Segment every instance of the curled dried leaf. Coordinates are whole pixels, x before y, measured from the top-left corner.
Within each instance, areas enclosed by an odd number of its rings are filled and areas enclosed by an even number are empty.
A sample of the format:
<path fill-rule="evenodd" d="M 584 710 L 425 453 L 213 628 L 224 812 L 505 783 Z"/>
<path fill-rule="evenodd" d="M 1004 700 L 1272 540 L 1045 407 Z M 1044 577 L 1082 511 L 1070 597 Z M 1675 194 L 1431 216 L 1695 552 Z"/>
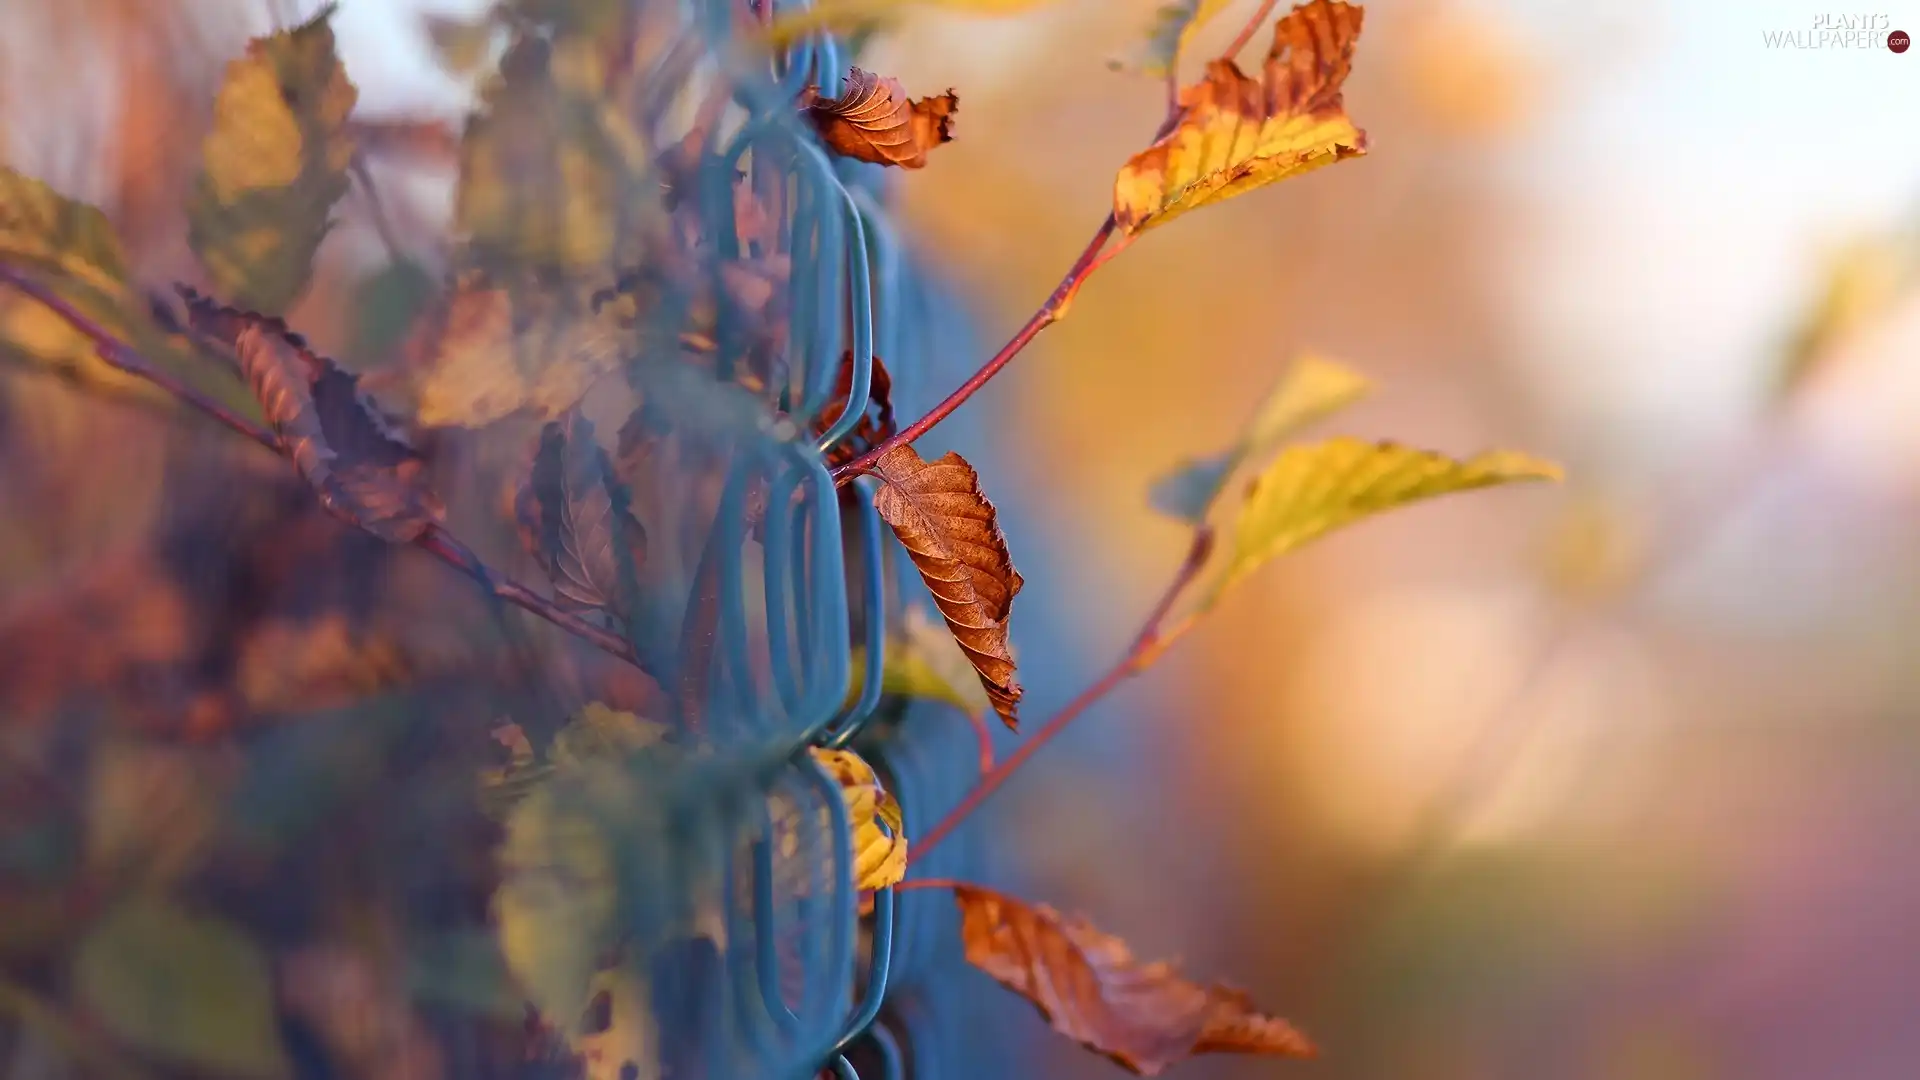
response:
<path fill-rule="evenodd" d="M 802 104 L 824 141 L 834 152 L 861 161 L 906 168 L 922 168 L 926 163 L 926 155 L 933 147 L 952 140 L 952 118 L 958 107 L 957 97 L 951 89 L 938 96 L 910 101 L 900 81 L 853 66 L 845 78 L 841 95 L 835 98 L 821 98 L 813 87 L 803 97 Z"/>
<path fill-rule="evenodd" d="M 556 285 L 517 281 L 511 289 L 481 274 L 469 274 L 415 327 L 413 346 L 419 368 L 415 373 L 419 423 L 430 426 L 483 427 L 523 410 L 544 420 L 560 417 L 585 396 L 590 386 L 619 365 L 623 336 L 617 309 L 606 304 L 595 310 L 588 295 Z"/>
<path fill-rule="evenodd" d="M 1009 647 L 1007 622 L 1012 601 L 1024 583 L 1014 567 L 993 506 L 981 493 L 977 472 L 959 455 L 951 452 L 929 464 L 909 446 L 901 445 L 880 457 L 875 469 L 885 482 L 875 494 L 875 507 L 907 549 L 955 638 L 966 652 L 997 713 L 1010 729 L 1017 729 L 1017 707 L 1023 691 L 1015 680 L 1015 662 Z"/>
<path fill-rule="evenodd" d="M 560 421 L 549 421 L 540 432 L 528 475 L 514 504 L 524 546 L 551 578 L 558 602 L 579 612 L 601 610 L 623 620 L 636 611 L 639 569 L 646 560 L 646 533 L 631 509 L 627 489 L 616 478 L 609 458 L 596 441 L 593 424 L 575 410 Z"/>
<path fill-rule="evenodd" d="M 327 511 L 391 542 L 412 542 L 444 518 L 444 508 L 424 484 L 425 461 L 360 386 L 358 377 L 317 352 L 278 319 L 216 304 L 183 288 L 192 327 L 231 348 L 284 452 L 316 491 Z"/>
<path fill-rule="evenodd" d="M 1362 24 L 1363 8 L 1334 0 L 1310 0 L 1276 23 L 1273 43 L 1259 81 L 1244 75 L 1231 58 L 1210 62 L 1204 80 L 1180 91 L 1181 118 L 1173 130 L 1147 149 L 1133 156 L 1117 175 L 1114 192 L 1114 217 L 1125 235 L 1136 234 L 1191 210 L 1367 151 L 1366 137 L 1345 114 L 1342 90 Z"/>
<path fill-rule="evenodd" d="M 1171 964 L 1136 962 L 1125 943 L 1096 929 L 1084 919 L 1064 917 L 1046 904 L 1031 905 L 993 890 L 962 884 L 953 889 L 962 918 L 962 939 L 968 961 L 1037 1006 L 1058 1031 L 1107 1056 L 1137 1074 L 1152 1075 L 1189 1056 L 1222 1052 L 1305 1058 L 1316 1055 L 1312 1042 L 1285 1021 L 1260 1013 L 1243 991 L 1220 985 L 1202 986 L 1182 978 Z"/>
<path fill-rule="evenodd" d="M 887 888 L 901 881 L 905 875 L 908 842 L 904 832 L 904 818 L 899 802 L 882 786 L 872 767 L 857 754 L 850 751 L 815 748 L 810 752 L 839 785 L 848 810 L 854 856 L 854 883 L 856 890 L 863 892 Z"/>

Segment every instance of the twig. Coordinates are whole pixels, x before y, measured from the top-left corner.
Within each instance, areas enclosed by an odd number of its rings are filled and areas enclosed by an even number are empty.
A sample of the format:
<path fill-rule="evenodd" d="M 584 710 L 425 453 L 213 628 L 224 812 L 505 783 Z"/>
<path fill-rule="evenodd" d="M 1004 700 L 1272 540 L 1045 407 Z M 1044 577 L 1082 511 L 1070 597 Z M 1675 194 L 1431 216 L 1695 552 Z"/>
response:
<path fill-rule="evenodd" d="M 835 483 L 843 486 L 857 476 L 869 470 L 887 452 L 898 446 L 911 443 L 956 410 L 1019 354 L 1042 330 L 1063 318 L 1075 294 L 1093 270 L 1105 262 L 1100 253 L 1118 225 L 1110 213 L 1060 283 L 1041 306 L 1001 349 L 949 396 L 926 414 L 858 457 L 833 470 Z"/>
<path fill-rule="evenodd" d="M 101 359 L 113 367 L 145 379 L 239 433 L 277 453 L 281 450 L 278 441 L 271 431 L 229 410 L 218 402 L 151 364 L 94 320 L 51 289 L 9 265 L 0 264 L 0 280 L 53 311 L 93 343 Z"/>
<path fill-rule="evenodd" d="M 881 456 L 897 446 L 910 444 L 964 404 L 968 399 L 1010 363 L 1042 330 L 1065 317 L 1080 287 L 1097 270 L 1129 246 L 1134 237 L 1125 235 L 1109 249 L 1107 245 L 1118 227 L 1115 216 L 1110 212 L 1055 289 L 1027 322 L 982 367 L 928 413 L 854 459 L 831 471 L 836 485 L 843 486 L 857 476 L 870 470 Z M 1176 76 L 1170 73 L 1166 113 L 1148 144 L 1157 143 L 1175 129 L 1185 112 L 1179 101 Z"/>
<path fill-rule="evenodd" d="M 17 268 L 0 263 L 0 280 L 49 308 L 93 342 L 103 362 L 148 381 L 282 457 L 286 454 L 273 430 L 245 419 L 150 363 L 85 314 L 39 282 L 19 272 Z M 433 526 L 413 544 L 487 587 L 494 595 L 631 664 L 645 669 L 627 641 L 562 609 L 525 586 L 492 570 L 469 548 L 439 526 Z"/>
<path fill-rule="evenodd" d="M 356 151 L 350 160 L 350 168 L 368 205 L 369 212 L 377 234 L 386 250 L 390 261 L 398 263 L 405 260 L 405 252 L 399 242 L 373 179 L 366 157 L 363 153 Z"/>
<path fill-rule="evenodd" d="M 1277 0 L 1264 0 L 1239 33 L 1221 54 L 1224 58 L 1231 59 L 1237 56 L 1249 43 L 1253 36 L 1266 21 L 1277 4 Z"/>
<path fill-rule="evenodd" d="M 910 891 L 941 889 L 955 889 L 964 883 L 948 878 L 922 878 L 898 882 L 892 888 L 895 893 Z"/>
<path fill-rule="evenodd" d="M 991 772 L 994 766 L 995 758 L 991 731 L 982 712 L 970 709 L 965 711 L 965 715 L 974 732 L 978 748 L 979 771 L 983 776 Z"/>
<path fill-rule="evenodd" d="M 925 835 L 914 840 L 909 849 L 908 865 L 925 856 L 1008 780 L 1023 764 L 1058 735 L 1071 722 L 1118 685 L 1151 665 L 1171 644 L 1197 623 L 1187 619 L 1166 630 L 1162 628 L 1175 603 L 1198 575 L 1212 550 L 1213 532 L 1203 525 L 1196 533 L 1182 565 L 1144 621 L 1131 646 L 1104 675 L 1055 714 L 1009 757 L 982 776 L 974 788 Z"/>

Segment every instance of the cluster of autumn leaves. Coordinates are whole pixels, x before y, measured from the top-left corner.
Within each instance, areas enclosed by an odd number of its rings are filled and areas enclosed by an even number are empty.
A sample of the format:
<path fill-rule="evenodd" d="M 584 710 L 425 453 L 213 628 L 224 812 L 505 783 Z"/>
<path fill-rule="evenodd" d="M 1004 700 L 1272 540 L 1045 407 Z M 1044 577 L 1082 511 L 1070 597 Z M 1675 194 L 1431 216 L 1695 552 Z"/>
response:
<path fill-rule="evenodd" d="M 795 260 L 781 239 L 793 212 L 785 185 L 732 177 L 731 234 L 712 236 L 695 196 L 727 96 L 698 101 L 692 131 L 665 149 L 619 105 L 648 92 L 603 40 L 613 23 L 568 21 L 566 5 L 525 3 L 521 15 L 547 32 L 515 30 L 457 146 L 456 225 L 463 236 L 448 290 L 417 321 L 398 369 L 378 378 L 406 418 L 390 415 L 359 376 L 315 349 L 286 322 L 361 160 L 353 86 L 336 55 L 327 15 L 257 40 L 228 68 L 187 219 L 210 296 L 183 287 L 184 318 L 138 294 L 103 215 L 11 170 L 0 171 L 0 260 L 47 291 L 7 305 L 7 347 L 110 380 L 165 372 L 192 388 L 240 374 L 250 394 L 209 390 L 199 400 L 286 457 L 333 515 L 394 544 L 416 544 L 510 600 L 660 677 L 668 665 L 639 647 L 649 553 L 647 518 L 623 465 L 662 467 L 655 452 L 673 421 L 642 401 L 609 454 L 579 404 L 606 378 L 628 368 L 636 343 L 666 339 L 677 362 L 735 385 L 768 417 L 789 410 Z M 1178 624 L 1151 623 L 1121 669 L 1136 672 L 1238 581 L 1267 561 L 1362 517 L 1434 495 L 1557 475 L 1552 466 L 1517 453 L 1463 459 L 1353 438 L 1290 446 L 1288 440 L 1365 392 L 1364 379 L 1312 356 L 1290 369 L 1245 434 L 1218 456 L 1187 466 L 1155 488 L 1155 505 L 1192 524 L 1206 569 L 1176 583 L 1209 582 Z M 1070 285 L 1144 232 L 1197 208 L 1367 151 L 1341 97 L 1363 21 L 1358 5 L 1311 0 L 1279 18 L 1257 77 L 1223 55 L 1176 95 L 1159 136 L 1118 171 L 1102 260 L 1085 260 Z M 875 356 L 866 411 L 824 455 L 842 484 L 870 472 L 874 505 L 924 580 L 953 644 L 935 641 L 923 619 L 887 653 L 880 676 L 885 692 L 974 702 L 951 660 L 954 643 L 990 709 L 1016 730 L 1022 693 L 1008 635 L 1012 606 L 1023 585 L 977 471 L 956 453 L 924 460 L 895 421 L 886 365 Z M 1087 923 L 979 886 L 951 882 L 969 961 L 1038 1006 L 1058 1030 L 1142 1074 L 1210 1050 L 1303 1056 L 1308 1040 L 1228 987 L 1195 985 L 1166 964 L 1146 964 Z M 523 870 L 569 859 L 555 816 L 568 786 L 599 784 L 604 763 L 682 754 L 662 726 L 593 706 L 541 752 L 506 730 L 512 762 L 482 785 L 503 826 L 500 949 L 538 1008 L 583 1041 L 606 1034 L 578 1030 L 602 951 L 618 937 L 612 900 L 594 891 L 560 905 Z M 483 428 L 513 416 L 543 420 L 511 502 L 525 552 L 550 582 L 543 594 L 504 577 L 452 536 L 412 428 Z M 954 135 L 955 93 L 912 100 L 898 81 L 851 67 L 835 95 L 808 85 L 793 104 L 827 149 L 844 158 L 915 170 Z M 808 749 L 846 799 L 858 890 L 935 885 L 906 881 L 910 824 L 869 765 L 851 751 Z M 1165 4 L 1147 67 L 1170 71 L 1193 28 L 1225 6 L 1217 0 Z M 818 438 L 840 419 L 856 377 L 850 351 L 840 365 L 835 402 L 793 428 Z M 598 1056 L 617 1065 L 646 1056 L 632 1039 Z M 669 75 L 686 59 L 668 47 L 649 59 Z M 698 701 L 682 700 L 681 728 L 697 732 Z M 694 582 L 686 626 L 700 626 L 701 582 Z M 132 352 L 100 348 L 105 335 Z"/>

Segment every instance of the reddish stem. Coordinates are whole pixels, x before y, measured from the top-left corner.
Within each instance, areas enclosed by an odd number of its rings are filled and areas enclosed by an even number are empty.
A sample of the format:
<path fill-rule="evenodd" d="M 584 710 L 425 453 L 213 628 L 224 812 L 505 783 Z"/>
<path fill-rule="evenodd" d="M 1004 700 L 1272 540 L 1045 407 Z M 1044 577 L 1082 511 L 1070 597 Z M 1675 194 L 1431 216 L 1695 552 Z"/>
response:
<path fill-rule="evenodd" d="M 928 413 L 858 457 L 832 471 L 836 484 L 843 486 L 857 476 L 869 470 L 885 453 L 898 446 L 911 443 L 956 410 L 1010 362 L 1044 329 L 1064 316 L 1074 296 L 1086 278 L 1106 260 L 1101 258 L 1102 250 L 1117 228 L 1115 219 L 1110 213 L 1065 276 L 1046 301 L 1000 350 L 965 382 Z"/>
<path fill-rule="evenodd" d="M 1264 0 L 1239 33 L 1221 54 L 1224 58 L 1233 59 L 1249 44 L 1253 36 L 1265 22 L 1277 4 L 1277 0 Z"/>
<path fill-rule="evenodd" d="M 892 888 L 895 893 L 920 890 L 943 889 L 953 889 L 958 887 L 963 883 L 947 878 L 923 878 L 898 882 Z"/>
<path fill-rule="evenodd" d="M 983 776 L 993 770 L 995 758 L 991 731 L 982 713 L 969 709 L 965 715 L 975 734 L 978 747 L 979 769 Z"/>
<path fill-rule="evenodd" d="M 101 359 L 109 365 L 150 382 L 237 432 L 277 453 L 281 450 L 278 440 L 271 430 L 229 410 L 218 402 L 151 364 L 94 320 L 48 287 L 11 266 L 0 264 L 0 280 L 53 311 L 93 343 Z"/>
<path fill-rule="evenodd" d="M 94 344 L 101 359 L 115 368 L 148 381 L 284 458 L 280 441 L 272 430 L 238 415 L 155 366 L 49 288 L 12 267 L 0 263 L 0 280 L 55 312 Z M 635 666 L 641 666 L 631 646 L 624 639 L 563 610 L 520 583 L 494 572 L 469 548 L 437 525 L 415 540 L 413 545 L 486 586 L 494 595 Z"/>
<path fill-rule="evenodd" d="M 1170 644 L 1194 624 L 1188 619 L 1163 634 L 1162 625 L 1186 587 L 1197 577 L 1212 549 L 1212 530 L 1204 526 L 1197 530 L 1183 564 L 1145 619 L 1131 646 L 1099 680 L 1093 683 L 1053 716 L 1011 755 L 983 776 L 972 790 L 926 834 L 911 841 L 908 857 L 909 866 L 924 857 L 1007 781 L 1029 759 L 1060 734 L 1065 727 L 1122 682 L 1146 669 Z"/>

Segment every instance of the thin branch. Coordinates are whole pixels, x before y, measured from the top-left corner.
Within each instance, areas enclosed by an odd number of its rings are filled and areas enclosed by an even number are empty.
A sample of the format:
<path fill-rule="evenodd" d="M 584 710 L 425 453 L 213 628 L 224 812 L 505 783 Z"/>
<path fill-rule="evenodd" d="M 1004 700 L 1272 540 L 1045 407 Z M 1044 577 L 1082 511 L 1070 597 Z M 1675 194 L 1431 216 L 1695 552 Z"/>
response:
<path fill-rule="evenodd" d="M 1148 668 L 1169 646 L 1196 623 L 1186 619 L 1169 629 L 1163 625 L 1185 589 L 1196 579 L 1212 551 L 1213 532 L 1203 525 L 1196 533 L 1181 567 L 1143 622 L 1131 646 L 1104 675 L 1055 714 L 1009 757 L 982 776 L 974 788 L 925 835 L 912 841 L 908 857 L 909 865 L 926 855 L 993 794 L 1032 756 L 1060 734 L 1072 721 L 1124 681 Z"/>
<path fill-rule="evenodd" d="M 948 878 L 923 878 L 903 881 L 896 883 L 892 888 L 895 893 L 910 891 L 941 889 L 955 889 L 964 883 Z"/>
<path fill-rule="evenodd" d="M 1042 330 L 1064 318 L 1082 284 L 1097 270 L 1129 246 L 1134 237 L 1124 235 L 1110 249 L 1106 246 L 1118 227 L 1114 215 L 1110 212 L 1055 289 L 1029 320 L 977 372 L 928 413 L 848 463 L 831 470 L 836 485 L 844 486 L 857 476 L 870 470 L 881 456 L 897 446 L 910 444 L 964 404 L 968 399 L 1010 363 Z M 1170 90 L 1165 115 L 1148 144 L 1156 143 L 1175 129 L 1184 114 L 1173 75 L 1169 75 Z"/>
<path fill-rule="evenodd" d="M 231 429 L 277 453 L 281 451 L 278 440 L 270 430 L 231 411 L 218 402 L 150 363 L 95 321 L 48 287 L 12 266 L 0 264 L 0 281 L 50 309 L 93 343 L 101 359 L 113 367 L 144 379 L 215 419 Z"/>
<path fill-rule="evenodd" d="M 1250 42 L 1255 33 L 1263 26 L 1277 4 L 1277 0 L 1264 0 L 1239 33 L 1220 55 L 1224 58 L 1233 60 Z"/>
<path fill-rule="evenodd" d="M 835 483 L 843 486 L 857 476 L 871 469 L 881 456 L 898 446 L 911 443 L 956 410 L 1018 355 L 1042 330 L 1063 318 L 1079 288 L 1094 269 L 1105 262 L 1100 254 L 1118 225 L 1110 213 L 1045 302 L 999 351 L 958 388 L 928 413 L 851 461 L 833 470 Z"/>
<path fill-rule="evenodd" d="M 350 162 L 350 169 L 366 201 L 375 230 L 387 252 L 390 261 L 398 263 L 405 260 L 405 252 L 399 241 L 380 195 L 374 182 L 365 154 L 355 151 Z"/>
<path fill-rule="evenodd" d="M 39 282 L 12 267 L 0 263 L 0 281 L 49 308 L 93 342 L 101 359 L 115 368 L 144 379 L 284 458 L 284 450 L 274 431 L 231 412 L 217 402 L 154 366 L 85 314 Z M 441 527 L 435 525 L 414 541 L 414 545 L 488 588 L 494 595 L 635 666 L 644 668 L 631 646 L 624 639 L 562 609 L 525 586 L 492 570 L 469 548 Z"/>

